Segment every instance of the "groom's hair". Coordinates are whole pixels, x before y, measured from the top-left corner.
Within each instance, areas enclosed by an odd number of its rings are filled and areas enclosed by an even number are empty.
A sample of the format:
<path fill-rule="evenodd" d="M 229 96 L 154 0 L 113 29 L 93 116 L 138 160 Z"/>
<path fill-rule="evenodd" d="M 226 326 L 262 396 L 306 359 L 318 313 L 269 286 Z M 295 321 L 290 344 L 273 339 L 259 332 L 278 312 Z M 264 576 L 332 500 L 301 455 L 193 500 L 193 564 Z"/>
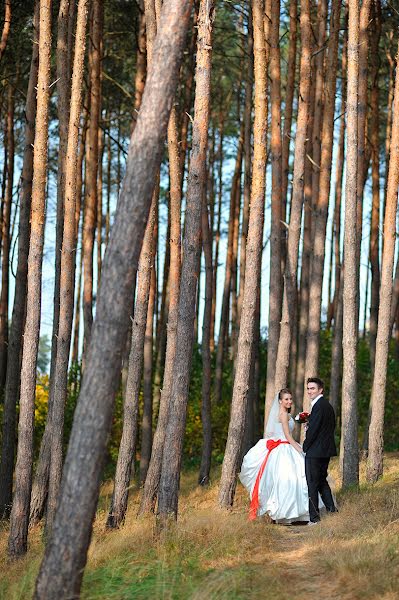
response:
<path fill-rule="evenodd" d="M 315 383 L 318 387 L 319 389 L 323 389 L 324 391 L 324 383 L 320 378 L 316 377 L 311 377 L 307 379 L 307 384 L 311 383 Z"/>

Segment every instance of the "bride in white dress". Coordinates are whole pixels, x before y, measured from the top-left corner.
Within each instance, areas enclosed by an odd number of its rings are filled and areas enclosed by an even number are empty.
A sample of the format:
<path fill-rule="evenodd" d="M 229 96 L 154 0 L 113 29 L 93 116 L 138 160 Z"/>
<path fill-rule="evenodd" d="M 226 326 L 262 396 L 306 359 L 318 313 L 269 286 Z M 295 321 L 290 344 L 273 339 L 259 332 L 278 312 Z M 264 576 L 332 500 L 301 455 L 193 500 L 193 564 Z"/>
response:
<path fill-rule="evenodd" d="M 291 434 L 294 427 L 294 420 L 289 414 L 292 404 L 292 395 L 289 389 L 282 389 L 276 396 L 273 402 L 267 423 L 265 439 L 261 439 L 255 446 L 248 451 L 244 458 L 239 478 L 250 494 L 251 502 L 249 519 L 254 519 L 258 516 L 268 514 L 276 523 L 287 524 L 297 521 L 309 521 L 308 502 L 308 491 L 305 474 L 305 463 L 302 448 L 294 439 Z"/>

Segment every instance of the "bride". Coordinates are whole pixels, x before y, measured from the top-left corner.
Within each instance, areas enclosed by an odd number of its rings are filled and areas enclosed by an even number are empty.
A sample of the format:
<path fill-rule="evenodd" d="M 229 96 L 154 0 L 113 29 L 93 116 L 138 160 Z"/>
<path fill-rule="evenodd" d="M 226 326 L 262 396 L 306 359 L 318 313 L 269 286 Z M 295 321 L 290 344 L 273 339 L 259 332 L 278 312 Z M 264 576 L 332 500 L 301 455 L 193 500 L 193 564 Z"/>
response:
<path fill-rule="evenodd" d="M 267 423 L 265 439 L 261 439 L 255 446 L 248 451 L 244 458 L 239 478 L 250 494 L 251 501 L 249 518 L 252 520 L 261 515 L 268 514 L 276 523 L 287 524 L 297 521 L 309 521 L 308 502 L 308 490 L 306 481 L 304 455 L 301 447 L 291 435 L 294 427 L 294 421 L 290 414 L 292 403 L 292 395 L 289 389 L 280 390 L 274 399 Z"/>

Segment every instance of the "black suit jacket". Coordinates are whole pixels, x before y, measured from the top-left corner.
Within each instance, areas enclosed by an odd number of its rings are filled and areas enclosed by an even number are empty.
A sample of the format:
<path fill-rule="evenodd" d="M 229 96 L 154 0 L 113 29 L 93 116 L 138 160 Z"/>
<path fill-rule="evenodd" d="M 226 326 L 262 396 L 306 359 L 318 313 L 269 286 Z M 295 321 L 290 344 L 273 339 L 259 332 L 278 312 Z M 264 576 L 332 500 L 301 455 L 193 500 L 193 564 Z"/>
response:
<path fill-rule="evenodd" d="M 320 458 L 326 458 L 337 455 L 334 436 L 335 424 L 335 415 L 334 410 L 326 398 L 322 395 L 313 407 L 309 417 L 308 426 L 305 439 L 303 445 L 303 449 L 307 457 Z"/>

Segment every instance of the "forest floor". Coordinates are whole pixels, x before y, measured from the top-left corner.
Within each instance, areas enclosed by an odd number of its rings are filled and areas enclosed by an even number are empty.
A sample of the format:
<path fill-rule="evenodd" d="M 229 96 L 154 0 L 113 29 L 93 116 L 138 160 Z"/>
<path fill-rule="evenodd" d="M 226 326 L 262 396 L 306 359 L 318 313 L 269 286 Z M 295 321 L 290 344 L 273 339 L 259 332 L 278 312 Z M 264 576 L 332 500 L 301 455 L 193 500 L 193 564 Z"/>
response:
<path fill-rule="evenodd" d="M 129 512 L 124 526 L 117 531 L 107 532 L 104 526 L 112 488 L 111 483 L 103 486 L 82 592 L 83 600 L 228 600 L 266 599 L 271 600 L 353 600 L 362 599 L 399 600 L 399 453 L 391 453 L 386 457 L 384 478 L 372 487 L 364 483 L 364 464 L 362 468 L 360 491 L 351 490 L 337 494 L 339 514 L 324 516 L 320 525 L 314 527 L 273 525 L 265 518 L 252 522 L 247 520 L 248 500 L 242 486 L 238 486 L 234 509 L 227 514 L 216 509 L 219 469 L 214 470 L 214 482 L 207 490 L 196 487 L 196 473 L 190 472 L 183 475 L 178 523 L 160 537 L 155 534 L 154 519 L 136 519 L 140 491 L 132 490 Z M 42 553 L 42 527 L 31 532 L 29 552 L 26 557 L 12 564 L 6 557 L 7 530 L 4 524 L 0 533 L 0 600 L 28 600 L 31 596 Z M 339 487 L 337 461 L 333 461 L 330 472 Z"/>

